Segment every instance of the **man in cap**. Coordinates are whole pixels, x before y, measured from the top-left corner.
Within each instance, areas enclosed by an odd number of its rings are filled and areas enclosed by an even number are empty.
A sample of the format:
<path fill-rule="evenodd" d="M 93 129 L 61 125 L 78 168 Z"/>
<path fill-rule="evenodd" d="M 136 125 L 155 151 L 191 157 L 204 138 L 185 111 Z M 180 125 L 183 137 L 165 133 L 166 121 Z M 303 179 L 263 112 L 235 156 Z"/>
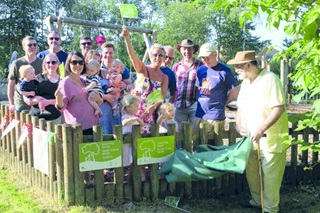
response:
<path fill-rule="evenodd" d="M 237 83 L 229 67 L 217 61 L 217 53 L 216 49 L 214 45 L 210 43 L 206 43 L 201 46 L 199 53 L 199 58 L 201 58 L 204 65 L 200 67 L 197 71 L 197 78 L 196 85 L 198 88 L 198 96 L 196 114 L 195 127 L 199 126 L 199 123 L 204 121 L 208 123 L 214 129 L 213 127 L 215 123 L 219 123 L 223 126 L 225 118 L 225 109 L 226 105 L 232 101 L 237 98 L 238 92 Z"/>
<path fill-rule="evenodd" d="M 176 122 L 179 124 L 184 121 L 188 121 L 194 123 L 196 107 L 197 106 L 196 102 L 197 100 L 196 93 L 197 95 L 197 90 L 195 86 L 196 78 L 196 72 L 198 68 L 202 65 L 202 62 L 194 58 L 193 55 L 199 50 L 199 45 L 195 45 L 191 40 L 187 39 L 182 40 L 181 44 L 176 45 L 177 50 L 181 53 L 183 57 L 181 61 L 175 63 L 172 69 L 176 74 L 177 85 L 177 89 L 175 101 L 175 105 L 176 109 L 175 118 Z"/>
<path fill-rule="evenodd" d="M 286 147 L 282 142 L 287 138 L 282 135 L 288 135 L 288 118 L 285 107 L 285 99 L 282 85 L 278 77 L 274 73 L 261 69 L 257 64 L 255 55 L 255 51 L 243 51 L 237 53 L 235 58 L 229 61 L 228 64 L 234 64 L 240 79 L 243 79 L 237 101 L 237 107 L 238 107 L 236 120 L 237 126 L 237 131 L 242 135 L 250 134 L 250 139 L 253 143 L 252 149 L 246 170 L 247 179 L 252 198 L 247 205 L 254 207 L 261 207 L 259 175 L 259 159 L 261 156 L 262 173 L 263 181 L 263 186 L 264 208 L 265 212 L 279 212 L 280 188 L 285 168 L 286 160 Z M 257 151 L 260 146 L 261 152 Z"/>
<path fill-rule="evenodd" d="M 168 84 L 168 88 L 167 97 L 169 99 L 168 102 L 173 103 L 174 103 L 176 91 L 177 90 L 176 85 L 176 80 L 175 73 L 168 67 L 172 62 L 174 58 L 174 49 L 170 46 L 166 46 L 164 47 L 166 54 L 166 55 L 161 67 L 160 68 L 160 69 L 164 74 L 168 76 L 168 80 L 169 80 Z"/>
<path fill-rule="evenodd" d="M 80 46 L 81 52 L 84 57 L 86 57 L 87 52 L 91 50 L 92 48 L 92 41 L 90 37 L 86 36 L 82 37 L 80 39 Z"/>
<path fill-rule="evenodd" d="M 47 43 L 49 47 L 49 49 L 43 51 L 38 53 L 37 57 L 38 57 L 43 60 L 47 54 L 48 55 L 50 53 L 55 53 L 57 56 L 61 65 L 63 62 L 65 65 L 68 54 L 62 50 L 60 46 L 62 42 L 61 39 L 59 32 L 55 31 L 50 31 L 48 34 L 47 39 Z"/>

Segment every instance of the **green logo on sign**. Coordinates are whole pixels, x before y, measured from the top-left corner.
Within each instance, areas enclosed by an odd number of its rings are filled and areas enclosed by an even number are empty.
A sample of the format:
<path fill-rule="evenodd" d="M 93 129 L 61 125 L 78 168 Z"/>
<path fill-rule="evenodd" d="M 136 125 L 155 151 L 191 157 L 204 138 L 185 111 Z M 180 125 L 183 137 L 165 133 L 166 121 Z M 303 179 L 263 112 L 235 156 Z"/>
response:
<path fill-rule="evenodd" d="M 174 140 L 174 136 L 164 136 L 162 137 L 161 137 L 139 138 L 137 142 L 137 158 L 138 165 L 150 164 L 164 162 L 168 161 L 171 156 L 173 155 L 174 151 L 174 146 L 175 142 Z"/>
<path fill-rule="evenodd" d="M 118 140 L 113 141 L 93 142 L 79 144 L 79 164 L 80 172 L 87 171 L 98 170 L 108 168 L 114 168 L 121 167 L 122 163 L 122 141 Z"/>

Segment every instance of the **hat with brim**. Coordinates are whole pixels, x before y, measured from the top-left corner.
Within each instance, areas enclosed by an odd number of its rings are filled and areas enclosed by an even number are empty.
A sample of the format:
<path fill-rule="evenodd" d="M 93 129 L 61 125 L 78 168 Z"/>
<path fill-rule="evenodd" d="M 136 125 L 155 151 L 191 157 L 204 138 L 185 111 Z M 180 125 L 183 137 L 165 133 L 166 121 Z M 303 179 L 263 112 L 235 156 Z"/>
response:
<path fill-rule="evenodd" d="M 184 41 L 183 39 L 180 45 L 178 43 L 176 46 L 177 49 L 180 53 L 180 48 L 183 47 L 194 47 L 194 52 L 195 54 L 198 50 L 199 48 L 199 45 L 195 45 L 192 41 L 188 39 L 184 39 Z"/>
<path fill-rule="evenodd" d="M 241 64 L 246 63 L 251 61 L 255 61 L 259 58 L 256 57 L 255 51 L 239 51 L 241 52 L 237 52 L 235 58 L 231 60 L 228 61 L 227 64 Z"/>

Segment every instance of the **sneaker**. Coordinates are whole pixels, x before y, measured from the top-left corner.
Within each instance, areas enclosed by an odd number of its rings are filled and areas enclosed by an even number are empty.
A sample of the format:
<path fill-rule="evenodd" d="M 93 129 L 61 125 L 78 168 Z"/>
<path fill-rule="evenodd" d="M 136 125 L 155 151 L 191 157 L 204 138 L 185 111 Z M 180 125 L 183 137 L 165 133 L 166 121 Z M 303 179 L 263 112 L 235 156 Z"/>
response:
<path fill-rule="evenodd" d="M 120 106 L 116 105 L 112 108 L 113 110 L 113 116 L 116 116 L 119 112 L 119 107 Z"/>
<path fill-rule="evenodd" d="M 261 205 L 257 203 L 252 199 L 242 204 L 243 207 L 248 208 L 261 208 Z"/>

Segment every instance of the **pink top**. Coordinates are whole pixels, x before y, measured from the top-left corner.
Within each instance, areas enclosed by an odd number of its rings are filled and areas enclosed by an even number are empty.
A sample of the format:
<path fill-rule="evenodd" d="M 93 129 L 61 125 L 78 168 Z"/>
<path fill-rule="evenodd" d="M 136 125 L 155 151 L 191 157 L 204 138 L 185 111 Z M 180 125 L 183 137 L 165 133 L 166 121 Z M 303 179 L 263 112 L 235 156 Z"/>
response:
<path fill-rule="evenodd" d="M 70 124 L 81 124 L 83 130 L 90 129 L 95 125 L 99 125 L 99 117 L 94 115 L 94 110 L 91 106 L 88 101 L 88 97 L 87 93 L 82 90 L 82 88 L 73 81 L 68 77 L 66 77 L 60 81 L 58 88 L 62 92 L 63 96 L 64 107 L 60 109 L 56 106 L 61 112 L 62 110 L 65 123 Z M 85 80 L 81 78 L 81 81 L 83 85 L 83 89 L 85 87 Z"/>

